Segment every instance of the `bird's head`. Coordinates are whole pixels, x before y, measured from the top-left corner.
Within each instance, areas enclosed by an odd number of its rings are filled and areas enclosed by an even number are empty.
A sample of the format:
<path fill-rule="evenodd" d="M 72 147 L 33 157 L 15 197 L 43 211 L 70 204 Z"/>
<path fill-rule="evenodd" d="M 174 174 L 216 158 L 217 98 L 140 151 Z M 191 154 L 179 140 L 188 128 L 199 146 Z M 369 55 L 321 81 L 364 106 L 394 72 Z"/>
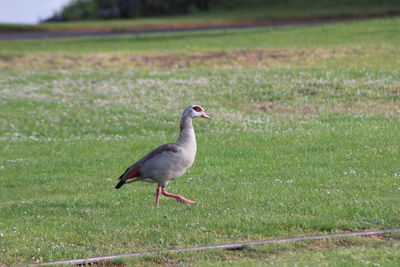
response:
<path fill-rule="evenodd" d="M 202 107 L 198 105 L 190 105 L 192 106 L 188 106 L 184 111 L 184 115 L 185 113 L 187 114 L 191 117 L 193 118 L 200 117 L 208 119 L 211 119 L 206 113 Z"/>

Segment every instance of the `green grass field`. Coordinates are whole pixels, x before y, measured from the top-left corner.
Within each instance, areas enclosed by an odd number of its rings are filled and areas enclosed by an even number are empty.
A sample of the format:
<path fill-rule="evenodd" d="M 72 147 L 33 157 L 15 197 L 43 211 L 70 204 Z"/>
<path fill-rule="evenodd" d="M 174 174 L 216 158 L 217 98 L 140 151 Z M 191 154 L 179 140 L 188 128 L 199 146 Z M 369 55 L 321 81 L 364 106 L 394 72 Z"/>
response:
<path fill-rule="evenodd" d="M 62 259 L 197 245 L 359 230 L 400 227 L 400 67 L 400 17 L 318 26 L 163 34 L 117 37 L 0 42 L 0 196 L 0 264 L 9 265 Z M 355 266 L 380 264 L 395 267 L 400 260 L 398 235 L 389 236 L 249 247 L 244 250 L 175 254 L 116 260 L 106 264 L 181 265 L 304 265 Z M 190 171 L 169 185 L 169 191 L 199 201 L 196 206 L 187 206 L 163 197 L 159 208 L 154 205 L 155 184 L 137 183 L 115 190 L 116 179 L 128 165 L 156 146 L 177 139 L 180 111 L 192 102 L 202 105 L 213 120 L 194 120 L 198 146 L 197 160 Z"/>

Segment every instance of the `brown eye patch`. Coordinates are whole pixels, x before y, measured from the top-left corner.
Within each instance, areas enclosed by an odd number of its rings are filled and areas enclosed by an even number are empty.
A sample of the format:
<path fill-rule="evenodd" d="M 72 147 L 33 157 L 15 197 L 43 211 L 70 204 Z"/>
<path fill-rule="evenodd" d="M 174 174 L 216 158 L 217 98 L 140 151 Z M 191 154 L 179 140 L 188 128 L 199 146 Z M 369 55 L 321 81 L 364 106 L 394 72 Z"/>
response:
<path fill-rule="evenodd" d="M 193 111 L 194 110 L 197 112 L 201 112 L 202 110 L 202 108 L 198 106 L 194 106 L 196 107 L 193 107 Z"/>

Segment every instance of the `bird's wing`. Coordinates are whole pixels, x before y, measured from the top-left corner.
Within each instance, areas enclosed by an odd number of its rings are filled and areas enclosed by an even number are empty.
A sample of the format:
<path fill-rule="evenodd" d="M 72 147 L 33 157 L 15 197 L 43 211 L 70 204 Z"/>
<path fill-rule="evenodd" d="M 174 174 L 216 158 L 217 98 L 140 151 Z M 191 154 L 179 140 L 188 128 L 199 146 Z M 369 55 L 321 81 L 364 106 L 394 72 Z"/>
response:
<path fill-rule="evenodd" d="M 170 144 L 166 144 L 159 147 L 151 151 L 147 154 L 141 159 L 128 168 L 126 170 L 119 178 L 120 180 L 123 179 L 127 179 L 136 177 L 140 175 L 140 168 L 145 162 L 154 157 L 166 151 L 176 153 L 181 149 L 178 145 L 172 143 Z"/>
<path fill-rule="evenodd" d="M 137 162 L 132 165 L 133 166 L 128 167 L 124 173 L 119 177 L 120 180 L 125 179 L 133 178 L 139 176 L 140 170 L 140 166 L 139 162 Z"/>

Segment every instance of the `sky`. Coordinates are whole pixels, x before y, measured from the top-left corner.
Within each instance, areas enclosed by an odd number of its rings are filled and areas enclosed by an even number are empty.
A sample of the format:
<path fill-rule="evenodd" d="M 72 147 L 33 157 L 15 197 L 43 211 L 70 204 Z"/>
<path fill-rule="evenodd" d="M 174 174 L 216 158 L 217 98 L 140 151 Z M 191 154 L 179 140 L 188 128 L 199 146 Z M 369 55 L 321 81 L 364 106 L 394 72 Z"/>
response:
<path fill-rule="evenodd" d="M 38 23 L 41 19 L 45 19 L 53 15 L 55 11 L 59 11 L 65 5 L 72 0 L 0 0 L 0 23 L 34 24 Z"/>

